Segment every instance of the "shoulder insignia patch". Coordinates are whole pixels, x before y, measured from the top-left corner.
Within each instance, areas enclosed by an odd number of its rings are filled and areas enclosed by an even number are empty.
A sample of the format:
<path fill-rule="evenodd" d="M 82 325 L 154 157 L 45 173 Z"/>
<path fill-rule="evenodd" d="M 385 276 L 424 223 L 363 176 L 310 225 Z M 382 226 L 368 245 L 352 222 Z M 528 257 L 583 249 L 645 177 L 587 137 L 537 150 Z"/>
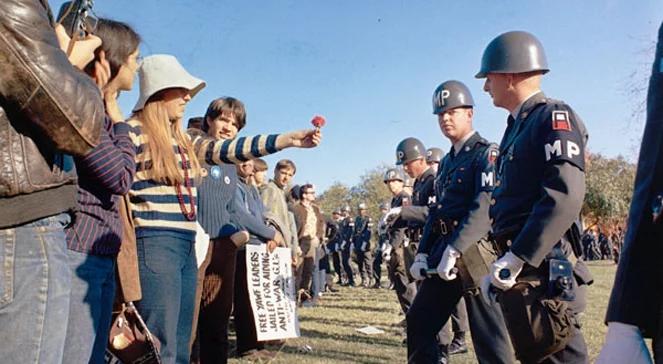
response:
<path fill-rule="evenodd" d="M 498 155 L 498 151 L 494 149 L 493 149 L 489 151 L 488 160 L 488 161 L 490 164 L 494 164 L 496 162 Z"/>
<path fill-rule="evenodd" d="M 552 130 L 558 130 L 571 131 L 571 125 L 569 117 L 568 111 L 556 110 L 552 112 Z"/>

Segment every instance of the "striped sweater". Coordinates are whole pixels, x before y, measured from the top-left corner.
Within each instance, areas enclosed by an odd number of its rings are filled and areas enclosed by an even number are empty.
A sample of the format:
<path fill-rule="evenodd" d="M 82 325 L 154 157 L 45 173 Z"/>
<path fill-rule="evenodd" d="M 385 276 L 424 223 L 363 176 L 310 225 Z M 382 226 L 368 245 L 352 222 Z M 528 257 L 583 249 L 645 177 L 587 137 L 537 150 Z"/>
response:
<path fill-rule="evenodd" d="M 159 235 L 168 235 L 191 240 L 195 238 L 196 221 L 187 220 L 181 209 L 178 199 L 176 186 L 168 185 L 152 180 L 149 176 L 150 163 L 143 164 L 139 161 L 145 160 L 149 161 L 149 149 L 145 147 L 149 141 L 147 136 L 141 133 L 141 122 L 137 120 L 128 121 L 132 128 L 129 134 L 136 148 L 136 172 L 132 186 L 129 193 L 131 205 L 132 216 L 136 229 L 136 237 L 142 237 Z M 261 135 L 250 137 L 242 137 L 231 140 L 216 140 L 206 137 L 201 131 L 191 129 L 187 134 L 191 139 L 195 153 L 199 160 L 214 165 L 222 163 L 235 163 L 271 154 L 277 152 L 276 143 L 277 135 Z M 186 187 L 181 186 L 183 202 L 188 212 L 196 206 L 197 190 L 195 186 L 191 187 L 191 198 Z M 172 146 L 180 167 L 190 169 L 189 164 L 183 166 L 176 142 L 173 140 Z M 188 184 L 193 186 L 193 180 L 189 179 Z M 180 173 L 184 176 L 183 168 Z"/>

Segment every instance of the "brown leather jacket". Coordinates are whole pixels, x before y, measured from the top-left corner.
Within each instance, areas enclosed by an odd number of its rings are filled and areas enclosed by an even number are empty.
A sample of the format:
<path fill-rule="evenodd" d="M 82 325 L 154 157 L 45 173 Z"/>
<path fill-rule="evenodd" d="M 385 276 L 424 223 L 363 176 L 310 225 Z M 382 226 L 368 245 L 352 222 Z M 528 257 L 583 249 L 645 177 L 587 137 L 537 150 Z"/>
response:
<path fill-rule="evenodd" d="M 1 0 L 0 5 L 0 107 L 0 228 L 18 225 L 41 218 L 63 212 L 75 207 L 75 174 L 72 158 L 68 155 L 83 155 L 97 144 L 104 116 L 104 107 L 100 92 L 91 78 L 73 67 L 59 47 L 53 28 L 52 14 L 46 0 Z"/>

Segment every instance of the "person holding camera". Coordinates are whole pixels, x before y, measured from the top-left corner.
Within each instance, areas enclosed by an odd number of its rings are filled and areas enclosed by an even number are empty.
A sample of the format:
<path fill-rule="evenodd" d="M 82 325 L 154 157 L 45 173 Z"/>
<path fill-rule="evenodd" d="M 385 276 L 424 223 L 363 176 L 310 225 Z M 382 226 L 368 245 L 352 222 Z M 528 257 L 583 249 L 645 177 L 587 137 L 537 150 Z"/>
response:
<path fill-rule="evenodd" d="M 45 1 L 29 0 L 5 0 L 0 3 L 0 51 L 3 64 L 0 82 L 0 167 L 0 266 L 4 267 L 0 279 L 0 356 L 3 362 L 14 363 L 42 362 L 47 363 L 62 363 L 68 319 L 71 278 L 64 227 L 72 222 L 72 213 L 76 208 L 76 177 L 72 156 L 81 157 L 98 144 L 104 119 L 104 107 L 100 91 L 93 80 L 80 71 L 94 56 L 94 50 L 102 43 L 98 37 L 90 36 L 73 43 L 56 35 L 50 9 Z M 63 50 L 69 50 L 69 58 Z"/>

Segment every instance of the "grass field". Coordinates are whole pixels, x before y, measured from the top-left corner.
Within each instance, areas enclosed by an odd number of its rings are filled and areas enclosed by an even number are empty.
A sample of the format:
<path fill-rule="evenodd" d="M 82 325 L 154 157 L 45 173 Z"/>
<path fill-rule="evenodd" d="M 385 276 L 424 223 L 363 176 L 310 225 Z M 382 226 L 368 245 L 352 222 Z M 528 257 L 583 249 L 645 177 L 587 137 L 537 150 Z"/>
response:
<path fill-rule="evenodd" d="M 323 296 L 318 307 L 312 308 L 304 308 L 300 310 L 301 338 L 289 340 L 283 347 L 269 347 L 280 351 L 272 363 L 404 363 L 406 358 L 406 347 L 402 344 L 403 330 L 396 324 L 402 320 L 394 292 L 386 289 L 341 288 L 340 292 Z M 583 317 L 583 332 L 588 345 L 591 363 L 595 360 L 600 350 L 607 329 L 603 321 L 616 267 L 611 261 L 587 262 L 596 281 L 588 289 L 588 305 Z M 470 344 L 470 353 L 455 355 L 450 359 L 453 364 L 476 363 Z M 366 335 L 355 330 L 370 325 L 386 331 L 382 334 Z M 305 345 L 311 346 L 312 351 L 305 353 L 300 350 Z M 245 361 L 233 359 L 231 363 L 241 363 Z"/>

